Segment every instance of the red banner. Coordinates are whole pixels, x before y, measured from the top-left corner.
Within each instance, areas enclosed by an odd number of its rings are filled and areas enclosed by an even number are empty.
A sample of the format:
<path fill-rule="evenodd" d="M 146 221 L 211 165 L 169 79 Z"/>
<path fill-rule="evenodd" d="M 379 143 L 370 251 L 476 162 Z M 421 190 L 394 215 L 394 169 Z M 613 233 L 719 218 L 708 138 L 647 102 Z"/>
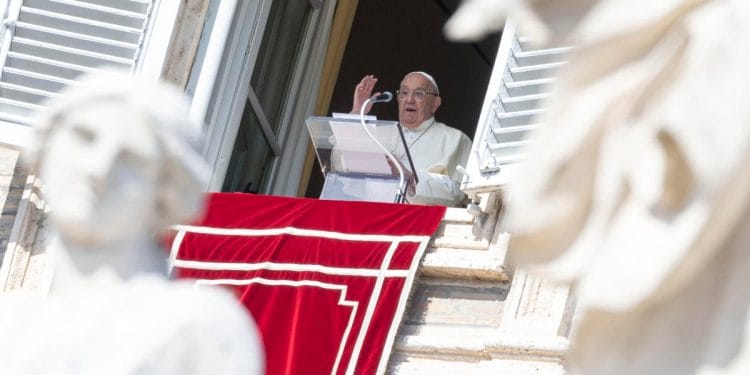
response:
<path fill-rule="evenodd" d="M 179 277 L 196 279 L 196 285 L 221 285 L 231 289 L 252 314 L 263 337 L 268 374 L 383 374 L 419 261 L 429 241 L 445 212 L 445 207 L 317 200 L 230 193 L 210 194 L 207 215 L 197 226 L 178 226 L 170 257 L 172 267 Z"/>

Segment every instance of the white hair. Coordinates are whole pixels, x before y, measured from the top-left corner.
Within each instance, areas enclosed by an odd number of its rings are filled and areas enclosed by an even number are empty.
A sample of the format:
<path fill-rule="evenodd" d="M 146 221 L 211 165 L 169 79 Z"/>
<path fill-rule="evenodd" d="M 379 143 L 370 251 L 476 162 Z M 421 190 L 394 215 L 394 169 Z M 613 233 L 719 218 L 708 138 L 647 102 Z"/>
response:
<path fill-rule="evenodd" d="M 439 89 L 437 84 L 434 78 L 429 74 L 423 71 L 415 71 L 408 73 L 405 77 L 410 75 L 417 74 L 421 75 L 429 81 L 433 87 L 435 91 L 435 94 L 439 95 Z"/>

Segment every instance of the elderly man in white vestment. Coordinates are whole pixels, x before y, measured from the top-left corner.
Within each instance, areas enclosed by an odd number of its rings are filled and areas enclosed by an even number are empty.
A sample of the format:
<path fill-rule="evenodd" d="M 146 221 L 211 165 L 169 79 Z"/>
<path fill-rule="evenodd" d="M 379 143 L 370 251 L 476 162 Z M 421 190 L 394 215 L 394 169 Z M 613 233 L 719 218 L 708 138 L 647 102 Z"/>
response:
<path fill-rule="evenodd" d="M 229 292 L 195 287 L 191 281 L 172 282 L 167 279 L 166 251 L 158 244 L 167 225 L 188 222 L 201 212 L 207 169 L 199 153 L 198 128 L 187 117 L 189 107 L 182 93 L 173 87 L 135 80 L 124 74 L 99 74 L 86 77 L 54 103 L 37 128 L 37 140 L 31 156 L 45 185 L 44 196 L 50 207 L 50 223 L 56 239 L 50 251 L 54 261 L 54 274 L 49 296 L 3 295 L 0 304 L 0 374 L 257 374 L 262 372 L 263 362 L 261 344 L 249 314 Z"/>
<path fill-rule="evenodd" d="M 407 73 L 401 82 L 397 95 L 399 110 L 399 121 L 403 126 L 406 143 L 413 160 L 418 183 L 414 184 L 414 180 L 410 178 L 407 196 L 408 203 L 454 206 L 460 205 L 466 195 L 460 190 L 461 175 L 457 170 L 457 166 L 465 166 L 471 149 L 471 140 L 463 132 L 435 120 L 435 114 L 442 102 L 437 84 L 432 76 L 423 71 Z M 355 88 L 352 113 L 359 113 L 364 102 L 373 95 L 373 90 L 378 78 L 367 74 Z M 397 155 L 405 165 L 409 165 L 402 155 Z"/>
<path fill-rule="evenodd" d="M 568 37 L 562 42 L 576 47 L 560 77 L 557 91 L 520 174 L 512 185 L 506 219 L 514 256 L 535 271 L 571 283 L 577 295 L 579 320 L 569 359 L 573 374 L 750 374 L 750 134 L 750 2 L 746 0 L 526 0 L 467 0 L 446 26 L 447 34 L 460 39 L 502 26 L 500 14 L 511 13 L 525 35 Z"/>

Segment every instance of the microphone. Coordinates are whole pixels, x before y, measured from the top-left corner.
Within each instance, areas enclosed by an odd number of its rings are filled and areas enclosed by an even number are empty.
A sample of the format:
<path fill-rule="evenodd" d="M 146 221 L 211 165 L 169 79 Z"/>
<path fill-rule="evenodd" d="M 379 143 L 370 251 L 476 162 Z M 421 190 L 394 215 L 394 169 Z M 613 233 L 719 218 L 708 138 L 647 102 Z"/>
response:
<path fill-rule="evenodd" d="M 381 94 L 376 96 L 374 96 L 369 99 L 370 103 L 386 102 L 390 102 L 393 98 L 393 94 L 388 91 L 386 91 Z"/>
<path fill-rule="evenodd" d="M 406 188 L 407 184 L 401 163 L 396 158 L 371 132 L 365 122 L 364 116 L 367 106 L 374 103 L 383 102 L 390 102 L 393 98 L 393 93 L 386 91 L 382 93 L 382 94 L 370 97 L 361 105 L 360 112 L 360 122 L 363 128 L 372 141 L 382 149 L 385 155 L 396 168 L 399 174 L 399 183 L 394 203 L 404 203 L 406 195 Z"/>

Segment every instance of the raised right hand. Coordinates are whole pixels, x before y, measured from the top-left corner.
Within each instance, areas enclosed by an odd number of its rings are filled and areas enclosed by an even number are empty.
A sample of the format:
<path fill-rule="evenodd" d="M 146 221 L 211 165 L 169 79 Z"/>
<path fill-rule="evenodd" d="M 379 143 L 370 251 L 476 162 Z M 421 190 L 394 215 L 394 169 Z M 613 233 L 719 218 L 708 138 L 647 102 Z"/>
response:
<path fill-rule="evenodd" d="M 374 95 L 380 95 L 380 92 L 376 92 L 375 94 L 372 92 L 376 83 L 378 79 L 374 75 L 370 74 L 363 77 L 359 84 L 355 88 L 353 98 L 353 104 L 352 108 L 351 113 L 358 114 L 360 113 L 361 106 L 363 105 L 365 101 Z M 364 113 L 369 113 L 373 105 L 368 105 Z"/>

